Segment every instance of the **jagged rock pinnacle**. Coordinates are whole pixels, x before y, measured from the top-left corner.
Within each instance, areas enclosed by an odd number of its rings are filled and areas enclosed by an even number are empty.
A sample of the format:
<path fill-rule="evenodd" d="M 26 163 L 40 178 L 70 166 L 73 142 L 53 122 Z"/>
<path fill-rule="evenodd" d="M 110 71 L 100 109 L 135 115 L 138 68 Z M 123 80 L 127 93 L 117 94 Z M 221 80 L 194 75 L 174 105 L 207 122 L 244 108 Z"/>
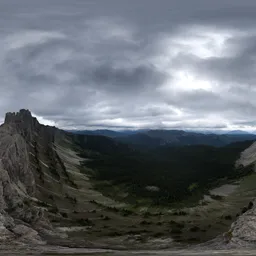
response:
<path fill-rule="evenodd" d="M 29 121 L 33 118 L 31 113 L 30 111 L 25 109 L 22 109 L 18 112 L 10 112 L 6 113 L 5 119 L 5 123 L 8 123 L 17 122 L 17 123 L 21 121 Z"/>
<path fill-rule="evenodd" d="M 6 124 L 10 126 L 17 131 L 18 130 L 20 134 L 28 139 L 32 138 L 32 134 L 40 125 L 36 118 L 32 116 L 31 112 L 29 110 L 25 109 L 22 109 L 18 112 L 10 112 L 6 113 L 5 120 L 4 124 Z"/>

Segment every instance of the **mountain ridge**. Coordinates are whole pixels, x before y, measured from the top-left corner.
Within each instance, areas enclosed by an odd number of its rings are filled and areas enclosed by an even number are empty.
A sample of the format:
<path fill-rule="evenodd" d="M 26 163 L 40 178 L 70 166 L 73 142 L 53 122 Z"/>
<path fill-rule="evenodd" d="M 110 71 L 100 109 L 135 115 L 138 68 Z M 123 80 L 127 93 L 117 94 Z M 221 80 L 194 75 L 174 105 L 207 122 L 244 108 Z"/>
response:
<path fill-rule="evenodd" d="M 244 133 L 232 133 L 216 134 L 212 133 L 208 134 L 198 132 L 179 130 L 170 130 L 152 129 L 147 130 L 139 130 L 128 132 L 106 130 L 78 131 L 68 131 L 75 134 L 92 135 L 100 135 L 109 137 L 119 142 L 122 142 L 141 150 L 149 148 L 157 147 L 162 145 L 169 146 L 199 145 L 208 145 L 215 146 L 219 147 L 227 145 L 234 142 L 248 140 L 256 140 L 256 134 Z"/>

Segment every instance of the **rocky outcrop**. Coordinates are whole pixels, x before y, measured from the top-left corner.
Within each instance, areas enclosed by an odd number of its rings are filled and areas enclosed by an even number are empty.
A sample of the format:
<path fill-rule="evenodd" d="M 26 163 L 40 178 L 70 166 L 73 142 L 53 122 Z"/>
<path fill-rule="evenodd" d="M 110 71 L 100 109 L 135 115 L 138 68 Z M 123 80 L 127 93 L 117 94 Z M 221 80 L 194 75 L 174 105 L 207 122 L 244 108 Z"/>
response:
<path fill-rule="evenodd" d="M 17 237 L 16 241 L 17 239 L 19 242 L 26 243 L 30 243 L 37 244 L 41 245 L 46 243 L 41 239 L 41 238 L 38 233 L 38 232 L 31 228 L 27 226 L 20 224 L 21 225 L 16 225 L 12 230 L 12 231 Z"/>
<path fill-rule="evenodd" d="M 256 142 L 254 142 L 251 146 L 242 152 L 239 159 L 237 160 L 236 165 L 238 167 L 240 166 L 245 167 L 252 166 L 256 171 Z"/>
<path fill-rule="evenodd" d="M 53 127 L 41 125 L 31 114 L 28 110 L 23 109 L 16 113 L 6 113 L 5 122 L 0 127 L 0 241 L 18 244 L 33 244 L 37 246 L 46 242 L 53 245 L 86 246 L 93 246 L 86 239 L 84 234 L 75 238 L 69 237 L 72 227 L 82 226 L 81 230 L 86 230 L 95 225 L 89 218 L 104 222 L 110 218 L 103 215 L 103 211 L 114 208 L 124 207 L 124 204 L 119 203 L 95 190 L 86 172 L 86 168 L 80 164 L 86 159 L 81 157 L 87 150 L 86 145 L 80 145 L 73 135 Z M 61 229 L 64 225 L 68 229 Z M 111 213 L 111 215 L 120 213 Z"/>
<path fill-rule="evenodd" d="M 243 208 L 243 214 L 237 218 L 237 219 L 231 226 L 230 230 L 223 235 L 224 241 L 228 247 L 255 247 L 256 241 L 256 200 L 252 201 L 254 202 L 250 202 L 248 206 Z M 256 141 L 251 146 L 241 153 L 240 157 L 236 163 L 236 167 L 245 168 L 251 167 L 249 168 L 256 171 Z"/>
<path fill-rule="evenodd" d="M 252 208 L 247 210 L 246 212 L 239 217 L 238 218 L 231 226 L 230 230 L 227 232 L 223 234 L 224 242 L 225 242 L 227 247 L 231 248 L 233 247 L 238 248 L 251 247 L 255 248 L 256 238 L 256 207 L 252 206 Z M 253 204 L 252 205 L 256 205 L 256 199 Z"/>
<path fill-rule="evenodd" d="M 77 154 L 77 149 L 81 150 L 79 145 L 75 144 L 71 135 L 54 127 L 41 125 L 31 114 L 28 110 L 23 109 L 16 113 L 6 113 L 5 122 L 0 127 L 0 241 L 13 242 L 20 244 L 44 244 L 46 241 L 53 244 L 66 244 L 68 235 L 63 231 L 59 230 L 54 226 L 64 223 L 71 226 L 80 224 L 87 226 L 90 224 L 84 214 L 88 208 L 94 207 L 94 201 L 96 197 L 99 202 L 107 202 L 113 204 L 112 200 L 93 190 L 88 178 L 81 171 L 81 159 Z"/>
<path fill-rule="evenodd" d="M 56 154 L 51 147 L 54 140 L 54 132 L 55 128 L 40 125 L 36 118 L 32 117 L 31 113 L 27 110 L 23 109 L 16 113 L 6 113 L 5 122 L 0 128 L 0 230 L 0 240 L 14 238 L 24 242 L 27 241 L 38 243 L 43 243 L 36 229 L 52 229 L 45 213 L 45 209 L 33 203 L 37 199 L 38 191 L 38 172 L 42 169 L 43 161 L 40 162 L 40 157 L 46 154 L 51 154 L 52 160 L 52 165 L 55 166 Z M 42 145 L 38 145 L 38 141 L 42 141 Z"/>

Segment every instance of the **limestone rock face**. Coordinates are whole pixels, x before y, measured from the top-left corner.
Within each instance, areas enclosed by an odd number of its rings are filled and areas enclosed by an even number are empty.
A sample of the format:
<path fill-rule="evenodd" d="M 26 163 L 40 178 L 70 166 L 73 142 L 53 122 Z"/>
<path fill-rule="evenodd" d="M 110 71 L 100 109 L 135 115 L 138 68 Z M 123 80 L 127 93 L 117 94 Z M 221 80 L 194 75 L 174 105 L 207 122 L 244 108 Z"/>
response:
<path fill-rule="evenodd" d="M 21 225 L 16 225 L 14 229 L 11 231 L 18 237 L 16 238 L 20 241 L 18 242 L 28 243 L 39 244 L 41 245 L 46 243 L 40 238 L 38 232 L 31 228 L 27 226 L 23 225 L 19 224 Z"/>
<path fill-rule="evenodd" d="M 76 244 L 65 230 L 58 229 L 59 225 L 69 226 L 80 225 L 81 221 L 81 217 L 85 219 L 87 210 L 95 207 L 94 202 L 96 198 L 100 204 L 106 203 L 112 206 L 121 205 L 92 188 L 93 186 L 80 163 L 85 159 L 78 155 L 84 150 L 71 134 L 60 130 L 54 127 L 41 125 L 31 114 L 28 110 L 23 109 L 16 113 L 7 113 L 4 124 L 0 126 L 0 241 L 16 242 L 14 244 L 41 244 L 45 241 L 52 244 L 57 245 L 69 243 Z M 80 242 L 84 244 L 84 238 L 82 235 Z"/>
<path fill-rule="evenodd" d="M 240 157 L 236 163 L 237 166 L 242 165 L 244 167 L 246 167 L 250 165 L 254 165 L 254 170 L 256 170 L 256 143 L 255 141 L 252 145 L 241 153 Z"/>
<path fill-rule="evenodd" d="M 37 130 L 40 126 L 40 125 L 36 118 L 32 117 L 32 116 L 29 110 L 21 109 L 19 112 L 15 113 L 7 113 L 5 119 L 5 124 L 9 125 L 13 129 L 21 135 L 27 140 L 31 140 L 33 136 L 33 132 Z"/>
<path fill-rule="evenodd" d="M 32 240 L 30 242 L 43 243 L 35 229 L 44 226 L 51 230 L 51 226 L 45 215 L 44 209 L 31 204 L 33 198 L 37 197 L 37 178 L 41 163 L 36 155 L 46 151 L 51 154 L 52 146 L 50 146 L 54 139 L 54 128 L 40 125 L 36 118 L 34 118 L 28 110 L 23 109 L 16 113 L 7 113 L 5 119 L 5 123 L 0 126 L 0 231 L 0 240 L 4 240 L 12 237 L 23 236 L 22 240 L 27 241 Z M 39 137 L 42 142 L 41 149 L 37 144 Z M 19 221 L 27 224 L 28 226 L 17 224 Z"/>
<path fill-rule="evenodd" d="M 229 231 L 223 235 L 224 239 L 229 246 L 234 247 L 251 247 L 255 246 L 256 240 L 256 200 L 250 203 L 250 206 L 246 212 L 240 216 L 238 218 L 232 225 Z M 237 166 L 241 166 L 246 167 L 251 166 L 256 171 L 256 141 L 251 146 L 241 153 L 240 157 L 236 163 Z"/>
<path fill-rule="evenodd" d="M 224 239 L 227 244 L 228 247 L 253 247 L 255 246 L 256 238 L 256 207 L 252 207 L 254 208 L 250 209 L 245 213 L 238 218 L 231 226 L 230 230 L 223 235 Z M 255 205 L 256 204 L 256 200 L 255 199 L 254 204 Z"/>

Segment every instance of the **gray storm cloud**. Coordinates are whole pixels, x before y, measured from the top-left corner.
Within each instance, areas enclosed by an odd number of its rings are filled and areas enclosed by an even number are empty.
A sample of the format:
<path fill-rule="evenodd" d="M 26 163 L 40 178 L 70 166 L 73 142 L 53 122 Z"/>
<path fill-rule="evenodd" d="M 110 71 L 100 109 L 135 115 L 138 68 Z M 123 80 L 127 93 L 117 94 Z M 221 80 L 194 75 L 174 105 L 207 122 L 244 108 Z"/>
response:
<path fill-rule="evenodd" d="M 0 90 L 0 116 L 2 120 L 6 111 L 16 111 L 21 108 L 28 108 L 43 122 L 67 129 L 76 128 L 82 129 L 89 128 L 201 128 L 228 128 L 253 129 L 256 124 L 256 105 L 255 101 L 256 95 L 256 28 L 256 1 L 229 0 L 225 1 L 145 0 L 134 1 L 116 0 L 73 1 L 63 0 L 42 1 L 22 0 L 1 0 L 0 5 L 0 75 L 1 79 Z"/>

